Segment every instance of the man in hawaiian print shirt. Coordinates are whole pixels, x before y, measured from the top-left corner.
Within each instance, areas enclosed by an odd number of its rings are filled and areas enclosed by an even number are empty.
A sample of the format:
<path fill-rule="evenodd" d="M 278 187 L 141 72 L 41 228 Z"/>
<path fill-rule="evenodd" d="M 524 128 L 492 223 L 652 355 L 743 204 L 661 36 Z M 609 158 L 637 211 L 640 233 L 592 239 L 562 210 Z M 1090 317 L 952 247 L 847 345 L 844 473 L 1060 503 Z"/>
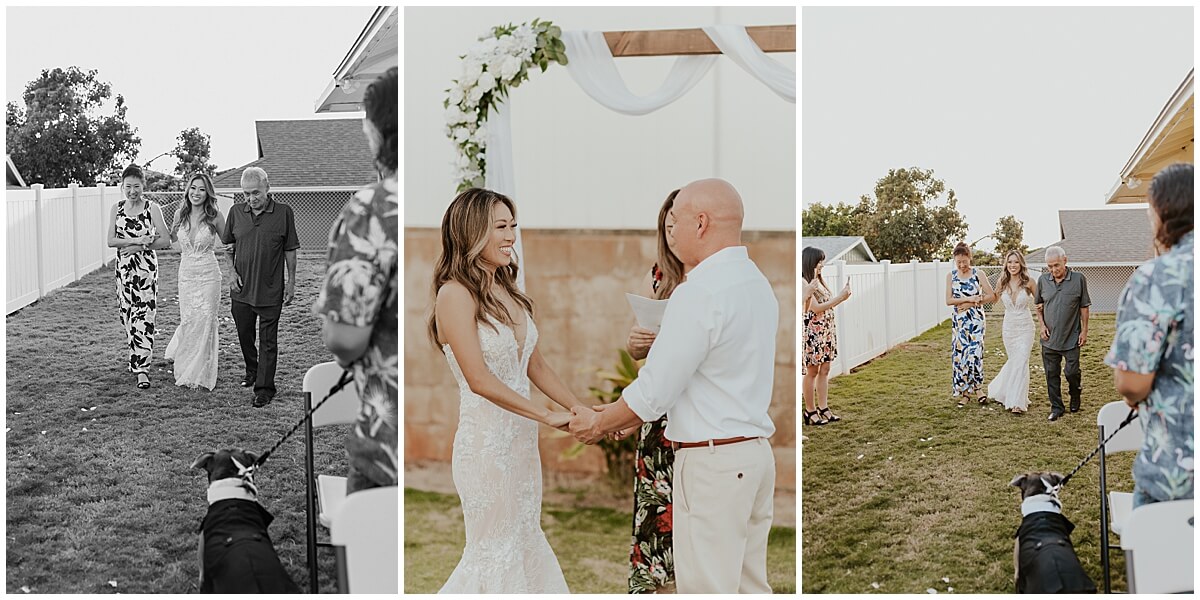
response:
<path fill-rule="evenodd" d="M 1193 167 L 1189 164 L 1175 164 L 1157 174 L 1150 186 L 1150 215 L 1157 243 L 1168 252 L 1139 267 L 1125 288 L 1118 308 L 1116 337 L 1104 362 L 1115 369 L 1116 388 L 1130 406 L 1138 409 L 1145 440 L 1133 464 L 1134 488 L 1133 507 L 1152 502 L 1194 498 L 1194 352 L 1193 321 L 1194 286 Z"/>
<path fill-rule="evenodd" d="M 366 116 L 362 125 L 382 180 L 356 194 L 346 205 L 329 233 L 328 271 L 313 311 L 324 320 L 323 333 L 324 343 L 343 367 L 352 369 L 361 404 L 360 413 L 346 444 L 350 464 L 346 493 L 368 488 L 397 485 L 398 403 L 398 186 L 396 177 L 398 138 L 397 122 L 398 70 L 394 66 L 369 86 L 363 101 Z"/>

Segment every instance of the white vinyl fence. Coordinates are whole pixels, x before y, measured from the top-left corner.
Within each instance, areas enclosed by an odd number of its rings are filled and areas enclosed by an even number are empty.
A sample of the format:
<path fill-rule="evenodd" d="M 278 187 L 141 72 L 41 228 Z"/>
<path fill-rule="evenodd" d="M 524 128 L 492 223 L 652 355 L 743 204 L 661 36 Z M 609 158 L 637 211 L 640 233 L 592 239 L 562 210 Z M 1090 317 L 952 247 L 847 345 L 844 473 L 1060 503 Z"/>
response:
<path fill-rule="evenodd" d="M 111 206 L 121 198 L 119 189 L 111 186 L 81 187 L 74 184 L 67 188 L 45 189 L 39 183 L 28 189 L 6 190 L 6 315 L 19 310 L 52 291 L 75 281 L 101 267 L 116 256 L 116 251 L 107 245 L 106 227 Z"/>

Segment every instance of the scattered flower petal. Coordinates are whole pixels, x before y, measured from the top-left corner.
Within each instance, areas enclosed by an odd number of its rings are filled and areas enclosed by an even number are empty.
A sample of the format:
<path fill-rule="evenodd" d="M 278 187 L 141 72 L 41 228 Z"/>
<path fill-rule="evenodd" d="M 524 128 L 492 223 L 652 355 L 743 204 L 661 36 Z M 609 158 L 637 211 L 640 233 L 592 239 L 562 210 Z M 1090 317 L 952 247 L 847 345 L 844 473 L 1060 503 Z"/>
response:
<path fill-rule="evenodd" d="M 45 435 L 47 432 L 48 431 L 44 430 L 40 432 L 41 435 Z"/>
<path fill-rule="evenodd" d="M 947 590 L 949 592 L 953 592 L 954 590 L 955 589 L 951 586 L 952 587 L 948 587 Z"/>
<path fill-rule="evenodd" d="M 19 589 L 24 593 L 27 593 L 25 594 L 31 593 L 31 589 L 27 586 L 23 586 Z"/>
<path fill-rule="evenodd" d="M 887 460 L 891 461 L 893 458 L 894 457 L 891 456 L 887 457 Z"/>
<path fill-rule="evenodd" d="M 942 580 L 944 583 L 948 583 L 950 582 L 950 578 L 948 577 L 943 577 Z"/>
<path fill-rule="evenodd" d="M 936 594 L 938 593 L 936 589 L 932 588 L 928 588 L 926 591 L 927 594 Z"/>
<path fill-rule="evenodd" d="M 872 582 L 871 585 L 872 588 L 876 589 L 880 589 L 881 585 L 877 582 Z"/>
<path fill-rule="evenodd" d="M 82 432 L 87 432 L 88 430 L 85 426 L 82 430 Z"/>
<path fill-rule="evenodd" d="M 921 456 L 922 458 L 926 456 L 925 454 L 921 454 Z"/>
<path fill-rule="evenodd" d="M 113 587 L 117 587 L 117 582 L 114 580 L 110 580 L 109 582 L 108 580 L 108 584 Z"/>
<path fill-rule="evenodd" d="M 863 454 L 859 454 L 856 459 L 861 459 L 865 456 Z"/>

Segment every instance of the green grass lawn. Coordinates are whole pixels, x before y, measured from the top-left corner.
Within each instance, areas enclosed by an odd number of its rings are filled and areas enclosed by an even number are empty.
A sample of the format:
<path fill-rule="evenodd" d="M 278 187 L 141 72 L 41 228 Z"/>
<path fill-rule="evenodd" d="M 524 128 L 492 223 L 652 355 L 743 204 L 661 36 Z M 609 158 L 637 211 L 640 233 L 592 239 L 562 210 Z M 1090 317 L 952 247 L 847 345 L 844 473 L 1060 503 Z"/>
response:
<path fill-rule="evenodd" d="M 6 592 L 11 593 L 184 593 L 196 591 L 198 570 L 196 531 L 207 509 L 205 472 L 188 467 L 201 452 L 237 446 L 262 453 L 303 416 L 301 383 L 308 366 L 331 359 L 319 340 L 319 323 L 310 311 L 325 269 L 322 252 L 299 255 L 296 300 L 282 311 L 279 330 L 280 353 L 276 379 L 279 394 L 272 404 L 259 410 L 251 407 L 252 392 L 238 386 L 244 369 L 226 294 L 222 301 L 218 383 L 213 392 L 176 387 L 163 353 L 180 319 L 176 299 L 178 254 L 160 253 L 159 301 L 151 390 L 137 390 L 134 376 L 128 373 L 112 268 L 108 266 L 6 318 L 6 535 L 7 549 Z M 282 446 L 256 476 L 262 504 L 276 516 L 269 530 L 284 566 L 299 585 L 307 586 L 305 547 L 303 439 L 299 434 Z M 316 461 L 319 472 L 344 474 L 346 466 L 342 427 L 318 432 Z M 335 591 L 332 552 L 323 550 L 320 577 L 323 591 Z"/>
<path fill-rule="evenodd" d="M 627 593 L 628 553 L 632 522 L 631 513 L 605 508 L 544 505 L 542 527 L 559 560 L 569 587 L 573 593 Z M 405 562 L 404 593 L 434 593 L 446 581 L 461 557 L 465 540 L 463 520 L 459 499 L 455 496 L 405 488 L 405 517 L 404 556 Z M 768 549 L 768 579 L 775 593 L 796 593 L 796 541 L 794 528 L 772 527 Z"/>
<path fill-rule="evenodd" d="M 1112 314 L 1092 316 L 1088 344 L 1080 351 L 1083 376 L 1082 410 L 1051 423 L 1038 343 L 1031 354 L 1030 412 L 1014 416 L 995 403 L 958 409 L 951 397 L 950 326 L 947 322 L 849 374 L 830 380 L 830 406 L 845 420 L 820 427 L 806 426 L 802 453 L 803 593 L 922 593 L 929 589 L 959 593 L 1013 592 L 1013 537 L 1021 519 L 1018 490 L 1008 485 L 1015 474 L 1042 469 L 1068 473 L 1097 445 L 1096 413 L 1103 404 L 1120 399 L 1113 390 L 1111 369 L 1101 362 L 1115 333 Z M 1099 534 L 1098 460 L 1092 460 L 1063 490 L 1064 513 L 1076 526 L 1072 538 L 1084 568 L 1102 591 Z M 984 371 L 986 384 L 997 374 L 1006 359 L 1001 338 L 1001 316 L 988 317 Z M 1111 457 L 1108 470 L 1110 488 L 1131 490 L 1131 453 Z M 1113 552 L 1113 590 L 1124 591 L 1124 560 L 1119 549 Z"/>

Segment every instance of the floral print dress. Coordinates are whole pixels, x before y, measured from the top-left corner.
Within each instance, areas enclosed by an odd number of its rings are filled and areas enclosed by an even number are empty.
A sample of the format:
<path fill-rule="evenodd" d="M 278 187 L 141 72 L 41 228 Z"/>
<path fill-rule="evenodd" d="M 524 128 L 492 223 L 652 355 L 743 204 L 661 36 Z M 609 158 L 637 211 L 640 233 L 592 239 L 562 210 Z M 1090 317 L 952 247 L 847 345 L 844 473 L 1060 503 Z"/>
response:
<path fill-rule="evenodd" d="M 1132 467 L 1135 485 L 1134 504 L 1194 498 L 1194 347 L 1193 326 L 1194 284 L 1194 233 L 1189 232 L 1168 253 L 1140 266 L 1126 285 L 1118 306 L 1116 335 L 1104 363 L 1117 369 L 1142 374 L 1155 374 L 1152 389 L 1146 401 L 1139 406 L 1138 416 L 1144 433 L 1144 440 Z"/>
<path fill-rule="evenodd" d="M 126 334 L 128 353 L 127 369 L 134 373 L 148 373 L 154 342 L 157 291 L 158 263 L 155 251 L 148 249 L 144 251 L 123 255 L 118 251 L 115 270 L 121 322 Z M 130 217 L 125 211 L 127 202 L 121 201 L 118 205 L 115 223 L 116 237 L 121 240 L 153 235 L 154 229 L 148 200 L 141 213 Z"/>
<path fill-rule="evenodd" d="M 644 423 L 639 430 L 635 457 L 634 498 L 634 519 L 632 541 L 630 552 L 629 593 L 653 593 L 673 587 L 675 579 L 673 558 L 672 517 L 672 489 L 673 467 L 675 454 L 670 441 L 664 437 L 667 420 L 665 416 L 656 421 Z M 652 286 L 656 296 L 663 274 L 656 263 L 652 269 Z"/>
<path fill-rule="evenodd" d="M 328 269 L 325 282 L 314 305 L 314 313 L 338 323 L 372 328 L 367 351 L 351 366 L 361 402 L 360 412 L 346 443 L 350 466 L 347 482 L 347 494 L 365 488 L 397 485 L 398 351 L 398 210 L 397 179 L 390 178 L 357 193 L 347 204 L 331 229 L 329 239 Z"/>
<path fill-rule="evenodd" d="M 983 361 L 984 340 L 986 321 L 982 307 L 961 308 L 956 306 L 952 308 L 953 341 L 952 346 L 953 376 L 953 394 L 966 397 L 971 392 L 980 390 L 984 380 Z M 977 270 L 972 268 L 970 278 L 960 279 L 958 269 L 952 270 L 951 287 L 953 299 L 982 295 L 982 289 Z"/>
<path fill-rule="evenodd" d="M 837 340 L 835 316 L 833 310 L 827 310 L 818 315 L 812 309 L 804 312 L 804 331 L 805 335 L 804 356 L 804 368 L 817 366 L 834 361 L 837 357 Z M 831 292 L 814 281 L 811 285 L 815 285 L 813 303 L 819 304 L 828 302 L 832 296 Z"/>

